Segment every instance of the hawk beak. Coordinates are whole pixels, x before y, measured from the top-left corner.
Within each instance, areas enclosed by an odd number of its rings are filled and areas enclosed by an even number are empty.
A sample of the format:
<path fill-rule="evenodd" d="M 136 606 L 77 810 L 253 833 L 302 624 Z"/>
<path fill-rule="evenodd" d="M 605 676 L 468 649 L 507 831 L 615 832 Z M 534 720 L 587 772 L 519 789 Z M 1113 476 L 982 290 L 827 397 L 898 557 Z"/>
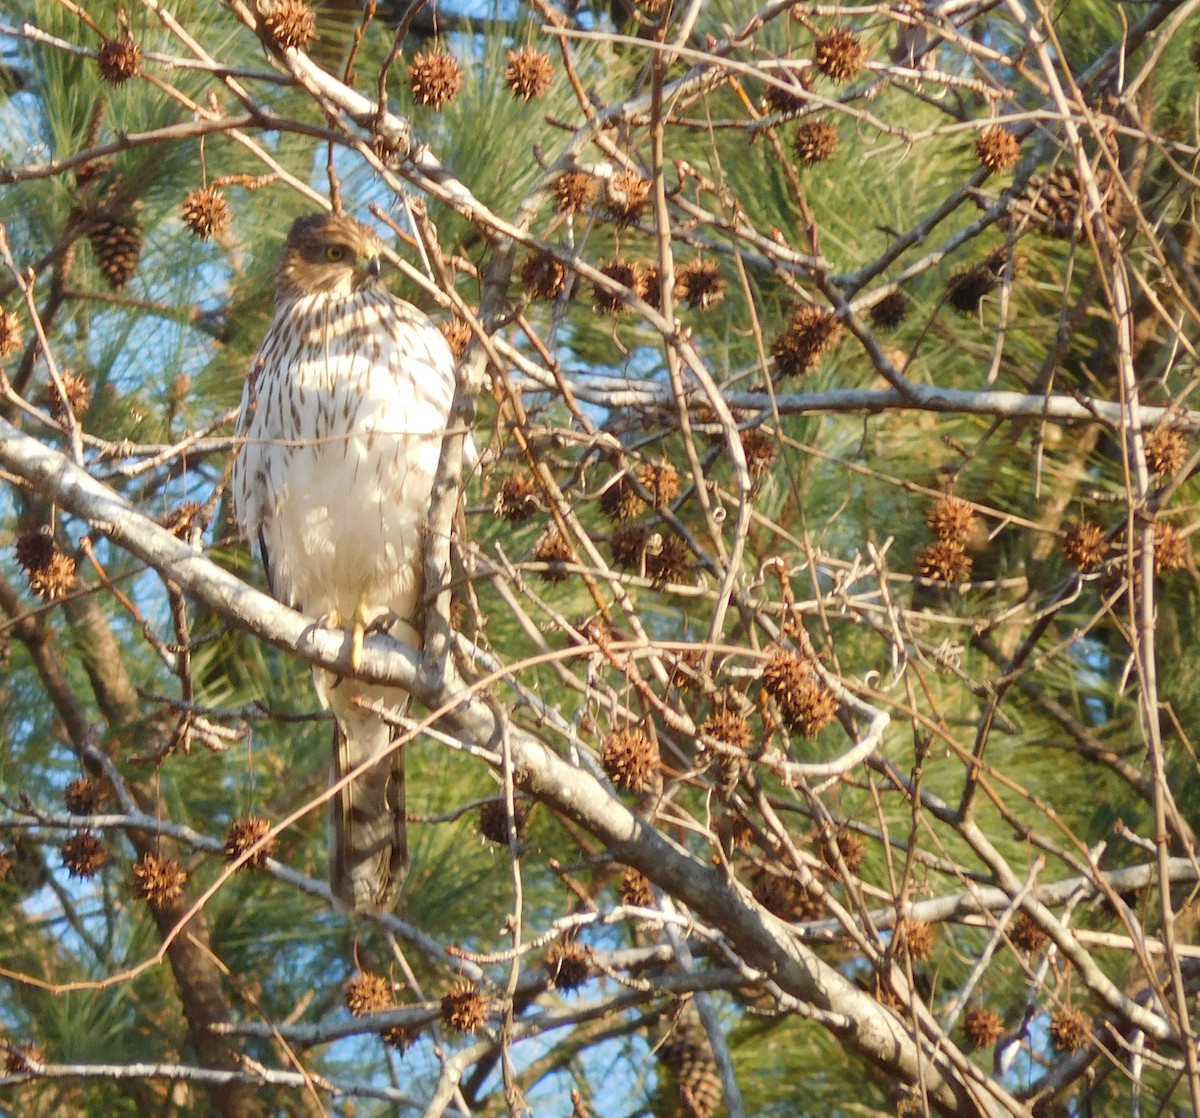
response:
<path fill-rule="evenodd" d="M 365 283 L 369 283 L 378 280 L 381 274 L 381 261 L 379 255 L 375 254 L 367 257 L 361 261 L 359 269 Z"/>

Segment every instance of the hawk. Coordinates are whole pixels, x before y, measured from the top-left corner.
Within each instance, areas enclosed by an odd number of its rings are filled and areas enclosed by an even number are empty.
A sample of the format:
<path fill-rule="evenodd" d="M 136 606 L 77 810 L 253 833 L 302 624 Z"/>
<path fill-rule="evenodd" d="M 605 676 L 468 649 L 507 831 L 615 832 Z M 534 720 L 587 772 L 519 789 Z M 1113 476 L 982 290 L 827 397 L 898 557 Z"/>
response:
<path fill-rule="evenodd" d="M 357 666 L 364 630 L 383 631 L 420 649 L 419 613 L 423 590 L 423 531 L 455 386 L 455 361 L 443 336 L 423 313 L 379 286 L 381 241 L 367 226 L 339 213 L 299 217 L 287 236 L 278 265 L 275 315 L 249 371 L 237 425 L 241 445 L 233 464 L 232 494 L 238 527 L 246 538 L 258 543 L 272 595 L 327 624 L 351 629 L 351 664 Z M 334 783 L 371 758 L 381 759 L 332 796 L 330 807 L 330 883 L 336 900 L 355 911 L 393 909 L 408 865 L 403 750 L 391 748 L 397 733 L 363 701 L 398 716 L 407 709 L 408 694 L 314 669 L 315 693 L 335 719 L 332 776 Z"/>

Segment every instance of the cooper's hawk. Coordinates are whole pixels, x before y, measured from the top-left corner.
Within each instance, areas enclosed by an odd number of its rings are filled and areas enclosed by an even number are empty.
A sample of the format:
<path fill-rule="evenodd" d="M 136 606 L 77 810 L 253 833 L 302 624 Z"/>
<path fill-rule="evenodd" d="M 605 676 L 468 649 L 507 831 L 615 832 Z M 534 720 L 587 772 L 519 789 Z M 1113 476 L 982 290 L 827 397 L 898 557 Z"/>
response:
<path fill-rule="evenodd" d="M 422 312 L 378 287 L 380 240 L 369 228 L 345 216 L 316 214 L 297 219 L 284 244 L 278 269 L 275 316 L 247 377 L 237 430 L 244 441 L 233 464 L 232 491 L 238 524 L 247 538 L 258 541 L 272 594 L 291 607 L 352 630 L 351 658 L 356 664 L 365 627 L 380 629 L 419 648 L 418 613 L 422 590 L 422 534 L 454 389 L 454 359 L 443 337 Z M 333 895 L 354 910 L 394 908 L 408 864 L 403 750 L 395 750 L 336 794 L 331 802 L 330 875 Z M 408 694 L 313 669 L 317 695 L 335 717 L 332 777 L 335 782 L 368 759 L 387 755 L 396 734 L 382 718 L 361 706 L 364 701 L 400 715 L 407 708 Z"/>

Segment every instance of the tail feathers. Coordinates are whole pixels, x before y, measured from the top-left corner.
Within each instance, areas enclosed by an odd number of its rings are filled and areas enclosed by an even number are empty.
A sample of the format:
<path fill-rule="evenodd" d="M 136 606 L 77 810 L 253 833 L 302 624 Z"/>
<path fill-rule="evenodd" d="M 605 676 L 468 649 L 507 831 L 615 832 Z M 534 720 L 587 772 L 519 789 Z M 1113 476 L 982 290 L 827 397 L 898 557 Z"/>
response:
<path fill-rule="evenodd" d="M 347 710 L 337 696 L 333 702 L 336 718 L 334 733 L 332 779 L 335 784 L 371 757 L 379 760 L 336 792 L 330 802 L 330 883 L 335 899 L 353 911 L 393 910 L 398 902 L 408 866 L 405 781 L 403 748 L 391 749 L 395 732 L 377 716 L 358 708 Z"/>

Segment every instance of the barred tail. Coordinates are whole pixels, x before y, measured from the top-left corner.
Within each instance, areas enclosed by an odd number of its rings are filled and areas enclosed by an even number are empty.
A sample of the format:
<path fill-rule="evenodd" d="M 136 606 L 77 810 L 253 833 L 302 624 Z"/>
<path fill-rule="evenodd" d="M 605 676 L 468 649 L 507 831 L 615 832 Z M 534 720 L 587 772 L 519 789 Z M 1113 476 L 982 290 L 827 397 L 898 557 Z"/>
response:
<path fill-rule="evenodd" d="M 332 777 L 335 784 L 371 757 L 379 760 L 335 793 L 330 802 L 330 883 L 335 899 L 353 911 L 393 910 L 398 901 L 408 867 L 404 748 L 392 749 L 396 732 L 376 716 L 359 708 L 349 709 L 335 689 L 333 705 L 335 714 Z M 351 681 L 343 681 L 341 690 L 351 688 Z"/>

